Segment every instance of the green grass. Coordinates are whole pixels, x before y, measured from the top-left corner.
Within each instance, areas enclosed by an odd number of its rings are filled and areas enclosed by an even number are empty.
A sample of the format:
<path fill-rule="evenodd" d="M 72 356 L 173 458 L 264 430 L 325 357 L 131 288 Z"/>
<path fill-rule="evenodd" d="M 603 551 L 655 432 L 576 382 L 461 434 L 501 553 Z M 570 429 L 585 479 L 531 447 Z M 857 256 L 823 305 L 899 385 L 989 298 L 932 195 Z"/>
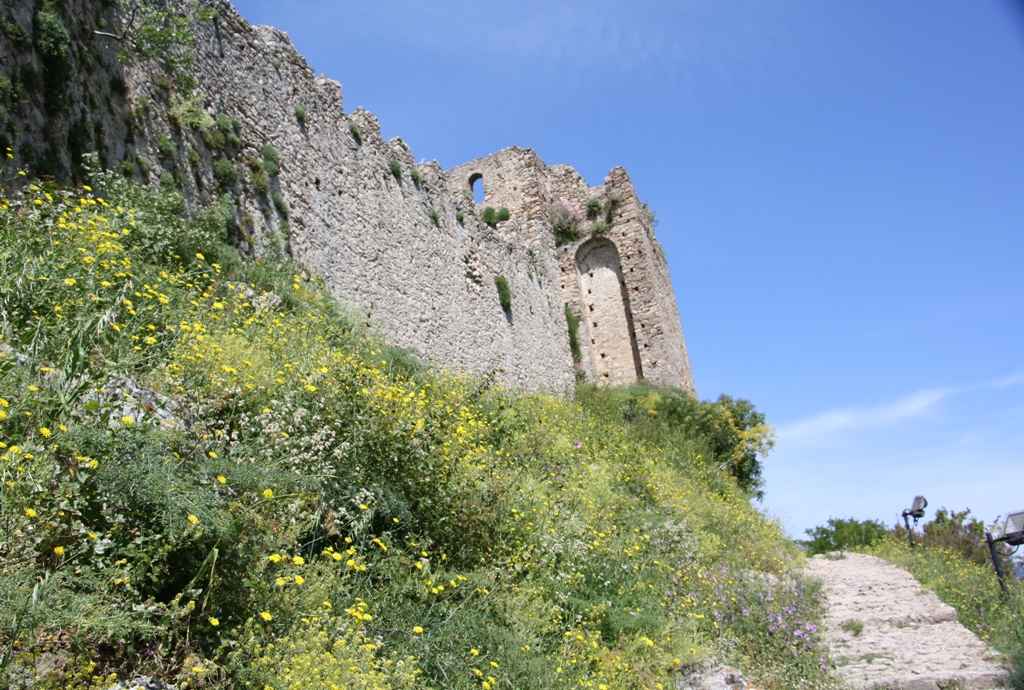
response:
<path fill-rule="evenodd" d="M 826 688 L 833 684 L 821 661 L 819 596 L 798 579 L 772 583 L 757 572 L 785 575 L 798 557 L 778 525 L 757 512 L 727 467 L 756 435 L 717 403 L 691 403 L 692 422 L 677 422 L 675 392 L 640 386 L 609 391 L 581 385 L 574 399 L 511 392 L 479 379 L 439 373 L 374 336 L 296 265 L 270 257 L 248 263 L 222 243 L 233 211 L 230 198 L 188 220 L 180 192 L 147 189 L 105 174 L 80 194 L 37 184 L 0 202 L 0 479 L 0 678 L 19 683 L 45 651 L 58 661 L 38 687 L 88 688 L 147 673 L 184 687 L 287 687 L 290 673 L 320 687 L 419 688 L 672 688 L 678 670 L 711 654 L 742 667 L 762 688 Z"/>

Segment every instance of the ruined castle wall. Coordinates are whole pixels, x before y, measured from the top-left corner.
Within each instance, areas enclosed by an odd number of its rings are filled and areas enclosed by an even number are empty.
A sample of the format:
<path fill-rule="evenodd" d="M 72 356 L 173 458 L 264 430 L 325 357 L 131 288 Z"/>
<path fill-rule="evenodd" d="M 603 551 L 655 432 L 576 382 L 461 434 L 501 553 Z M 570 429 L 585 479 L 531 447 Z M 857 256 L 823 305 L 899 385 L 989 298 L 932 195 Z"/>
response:
<path fill-rule="evenodd" d="M 612 170 L 602 186 L 591 188 L 575 169 L 564 165 L 548 166 L 530 149 L 511 148 L 457 167 L 447 172 L 449 194 L 478 214 L 485 207 L 507 207 L 519 223 L 509 241 L 523 243 L 542 257 L 540 263 L 560 287 L 561 300 L 582 318 L 579 335 L 583 357 L 580 365 L 590 380 L 611 384 L 629 383 L 640 378 L 664 385 L 681 387 L 696 395 L 675 298 L 663 254 L 653 234 L 648 215 L 638 198 L 626 171 L 620 167 Z M 550 221 L 552 207 L 566 208 L 585 219 L 587 201 L 596 198 L 602 205 L 601 211 L 581 224 L 582 237 L 577 241 L 556 248 Z M 484 201 L 474 208 L 471 181 L 480 179 L 484 186 Z M 613 218 L 599 237 L 590 237 L 597 221 L 604 222 L 609 207 Z"/>
<path fill-rule="evenodd" d="M 242 119 L 253 144 L 270 143 L 281 153 L 279 191 L 290 206 L 290 249 L 301 262 L 324 277 L 338 297 L 355 305 L 396 344 L 415 349 L 443 367 L 462 372 L 493 374 L 497 380 L 525 388 L 563 390 L 571 386 L 572 376 L 562 308 L 536 276 L 536 261 L 522 244 L 466 215 L 461 223 L 455 219 L 461 204 L 446 193 L 445 179 L 437 163 L 416 166 L 412 152 L 400 139 L 382 140 L 376 119 L 366 111 L 344 114 L 340 84 L 314 75 L 283 33 L 266 27 L 250 28 L 227 3 L 218 4 L 222 24 L 200 32 L 197 48 L 200 89 L 212 99 L 212 108 Z M 513 291 L 512 311 L 502 312 L 494 282 L 496 275 L 505 275 Z M 243 206 L 250 217 L 262 220 L 267 209 L 266 200 L 243 194 Z M 280 221 L 274 213 L 256 229 L 256 236 L 280 233 Z M 401 164 L 401 178 L 391 174 L 391 161 Z M 349 128 L 355 122 L 362 139 L 358 143 Z M 294 116 L 296 106 L 306 111 L 302 122 Z M 413 169 L 419 173 L 419 183 L 413 182 Z"/>
<path fill-rule="evenodd" d="M 101 0 L 69 0 L 61 6 L 62 19 L 72 32 L 71 75 L 64 104 L 55 109 L 38 88 L 6 112 L 0 136 L 10 136 L 18 163 L 40 171 L 44 157 L 52 175 L 63 181 L 79 177 L 82 150 L 98 150 L 105 165 L 144 183 L 173 180 L 194 210 L 228 193 L 236 205 L 233 237 L 243 252 L 269 259 L 286 254 L 325 279 L 334 293 L 396 344 L 418 351 L 444 369 L 486 375 L 523 389 L 569 390 L 574 378 L 563 305 L 582 315 L 592 307 L 604 316 L 580 326 L 585 360 L 579 365 L 592 380 L 621 384 L 641 378 L 694 390 L 666 264 L 624 169 L 614 169 L 603 185 L 592 189 L 569 165 L 548 166 L 530 149 L 510 148 L 444 172 L 436 163 L 418 164 L 402 139 L 382 140 L 378 120 L 366 110 L 344 111 L 341 85 L 313 72 L 282 31 L 248 25 L 226 0 L 201 0 L 216 18 L 194 20 L 193 73 L 198 83 L 191 112 L 237 119 L 237 138 L 226 144 L 181 116 L 183 99 L 157 64 L 149 61 L 122 67 L 115 58 L 121 44 L 94 31 L 118 25 L 117 6 Z M 549 217 L 553 206 L 567 206 L 582 214 L 588 198 L 606 200 L 616 196 L 611 227 L 589 246 L 586 238 L 556 248 Z M 0 71 L 9 76 L 38 74 L 43 67 L 30 45 L 17 47 L 6 34 L 0 37 Z M 257 193 L 251 161 L 261 158 L 266 144 L 280 155 L 280 171 L 265 194 Z M 32 36 L 32 0 L 13 0 L 6 12 Z M 490 228 L 478 219 L 484 207 L 509 208 L 510 218 Z M 494 277 L 506 277 L 514 295 L 509 313 L 501 310 Z M 215 166 L 232 162 L 240 178 L 230 185 L 216 179 Z M 486 199 L 474 205 L 471 182 L 482 177 Z M 163 136 L 174 143 L 174 155 L 163 156 L 156 144 Z M 600 304 L 585 296 L 597 292 Z"/>

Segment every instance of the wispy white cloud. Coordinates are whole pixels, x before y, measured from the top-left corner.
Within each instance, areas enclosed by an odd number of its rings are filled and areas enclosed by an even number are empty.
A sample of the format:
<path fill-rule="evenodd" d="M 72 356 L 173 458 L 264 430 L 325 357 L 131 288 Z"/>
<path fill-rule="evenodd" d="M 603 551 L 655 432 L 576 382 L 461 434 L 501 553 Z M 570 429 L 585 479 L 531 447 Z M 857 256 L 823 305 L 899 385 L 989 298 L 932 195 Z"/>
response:
<path fill-rule="evenodd" d="M 1019 373 L 1004 378 L 993 381 L 985 385 L 986 388 L 1004 388 L 1016 385 L 1024 384 L 1024 373 Z"/>
<path fill-rule="evenodd" d="M 796 441 L 836 434 L 840 432 L 857 430 L 885 425 L 904 420 L 920 417 L 936 407 L 941 402 L 962 389 L 955 388 L 943 388 L 922 390 L 903 397 L 895 401 L 872 407 L 862 407 L 833 410 L 780 427 L 777 431 L 780 441 Z"/>
<path fill-rule="evenodd" d="M 829 411 L 782 426 L 777 431 L 780 441 L 795 442 L 834 435 L 841 432 L 856 431 L 889 425 L 899 422 L 923 417 L 944 401 L 953 396 L 982 390 L 1001 389 L 1024 384 L 1024 374 L 1019 373 L 974 386 L 927 389 L 911 393 L 896 400 L 875 406 L 844 408 Z"/>

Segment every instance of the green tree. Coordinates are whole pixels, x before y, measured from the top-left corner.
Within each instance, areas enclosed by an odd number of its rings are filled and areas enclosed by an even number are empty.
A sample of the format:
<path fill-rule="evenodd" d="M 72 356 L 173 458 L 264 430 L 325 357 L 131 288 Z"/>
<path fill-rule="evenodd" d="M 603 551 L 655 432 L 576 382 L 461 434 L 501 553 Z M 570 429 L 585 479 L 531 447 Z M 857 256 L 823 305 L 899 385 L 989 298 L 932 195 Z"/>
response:
<path fill-rule="evenodd" d="M 820 554 L 847 549 L 868 547 L 880 542 L 889 531 L 884 524 L 876 520 L 859 521 L 853 518 L 843 519 L 829 518 L 826 526 L 820 526 L 806 530 L 806 534 L 812 538 L 806 543 L 808 555 Z"/>

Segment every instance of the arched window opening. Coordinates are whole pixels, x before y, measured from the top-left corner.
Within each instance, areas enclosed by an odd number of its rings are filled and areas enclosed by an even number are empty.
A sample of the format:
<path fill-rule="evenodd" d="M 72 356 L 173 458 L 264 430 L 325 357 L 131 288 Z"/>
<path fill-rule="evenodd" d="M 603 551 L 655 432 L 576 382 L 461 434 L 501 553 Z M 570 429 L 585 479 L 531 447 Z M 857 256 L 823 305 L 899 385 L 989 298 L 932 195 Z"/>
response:
<path fill-rule="evenodd" d="M 483 177 L 481 173 L 475 173 L 469 177 L 469 185 L 473 193 L 474 200 L 474 204 L 478 205 L 483 203 L 485 195 Z"/>

